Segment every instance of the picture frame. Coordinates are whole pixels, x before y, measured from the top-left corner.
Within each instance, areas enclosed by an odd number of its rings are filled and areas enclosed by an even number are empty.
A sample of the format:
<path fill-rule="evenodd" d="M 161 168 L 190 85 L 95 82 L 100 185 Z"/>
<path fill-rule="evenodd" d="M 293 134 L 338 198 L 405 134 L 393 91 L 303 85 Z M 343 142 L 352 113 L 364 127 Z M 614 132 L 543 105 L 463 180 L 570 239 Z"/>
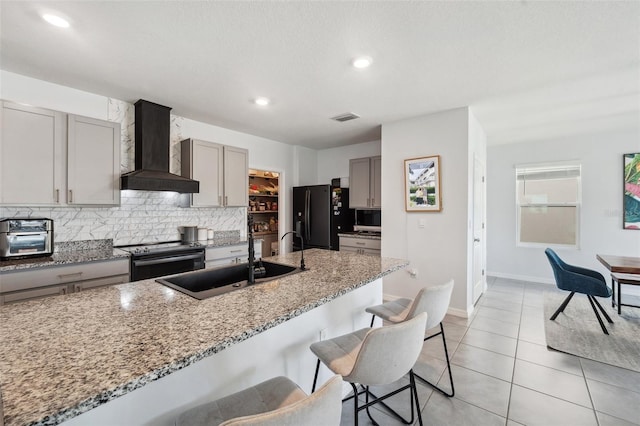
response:
<path fill-rule="evenodd" d="M 442 210 L 441 194 L 440 161 L 440 155 L 434 155 L 404 160 L 405 188 L 405 210 L 408 212 L 438 212 Z"/>
<path fill-rule="evenodd" d="M 623 228 L 631 230 L 640 230 L 640 153 L 623 154 L 623 178 L 624 182 L 623 195 Z"/>

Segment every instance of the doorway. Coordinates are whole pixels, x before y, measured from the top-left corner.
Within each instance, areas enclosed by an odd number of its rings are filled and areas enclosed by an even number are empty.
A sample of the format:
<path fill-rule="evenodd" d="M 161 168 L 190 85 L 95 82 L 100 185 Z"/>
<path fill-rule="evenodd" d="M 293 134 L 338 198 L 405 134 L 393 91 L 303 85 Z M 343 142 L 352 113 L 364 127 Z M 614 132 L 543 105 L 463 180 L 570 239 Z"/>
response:
<path fill-rule="evenodd" d="M 262 239 L 262 256 L 265 257 L 278 254 L 279 250 L 278 232 L 280 221 L 279 211 L 281 210 L 282 204 L 280 198 L 280 173 L 274 171 L 249 169 L 249 201 L 248 212 L 253 219 L 254 227 L 253 232 L 255 240 Z"/>
<path fill-rule="evenodd" d="M 484 164 L 475 154 L 474 159 L 473 202 L 473 267 L 472 280 L 473 284 L 472 297 L 472 301 L 474 306 L 485 289 L 486 276 L 485 278 L 484 254 L 486 245 L 485 238 L 485 199 Z"/>

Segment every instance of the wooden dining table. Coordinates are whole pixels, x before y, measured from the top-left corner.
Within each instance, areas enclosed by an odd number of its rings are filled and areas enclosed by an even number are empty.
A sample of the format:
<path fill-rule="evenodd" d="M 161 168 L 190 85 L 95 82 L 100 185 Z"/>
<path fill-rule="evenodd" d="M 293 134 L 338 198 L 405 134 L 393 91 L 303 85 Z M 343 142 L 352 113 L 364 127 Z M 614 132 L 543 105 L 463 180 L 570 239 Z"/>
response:
<path fill-rule="evenodd" d="M 636 274 L 640 274 L 640 257 L 629 257 L 609 255 L 605 255 L 597 254 L 596 257 L 610 272 L 615 273 Z"/>
<path fill-rule="evenodd" d="M 621 284 L 627 285 L 640 286 L 640 257 L 628 257 L 608 255 L 603 255 L 597 254 L 596 257 L 611 273 L 612 307 L 617 306 L 618 314 L 621 314 L 621 306 L 640 308 L 640 305 L 622 303 Z M 617 302 L 616 299 L 616 291 L 617 293 Z M 616 290 L 617 283 L 617 292 Z"/>

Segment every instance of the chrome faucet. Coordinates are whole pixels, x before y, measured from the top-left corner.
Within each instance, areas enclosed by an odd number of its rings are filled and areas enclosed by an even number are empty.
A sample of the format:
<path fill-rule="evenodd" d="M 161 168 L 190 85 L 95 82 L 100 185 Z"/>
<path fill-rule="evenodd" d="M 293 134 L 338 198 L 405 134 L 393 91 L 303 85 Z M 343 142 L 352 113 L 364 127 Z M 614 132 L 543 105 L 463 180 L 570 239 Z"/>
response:
<path fill-rule="evenodd" d="M 288 231 L 290 232 L 286 232 L 281 238 L 281 242 L 288 234 L 293 234 L 299 238 L 300 238 L 301 248 L 301 260 L 300 267 L 301 271 L 306 269 L 304 259 L 304 241 L 301 235 L 294 231 Z"/>

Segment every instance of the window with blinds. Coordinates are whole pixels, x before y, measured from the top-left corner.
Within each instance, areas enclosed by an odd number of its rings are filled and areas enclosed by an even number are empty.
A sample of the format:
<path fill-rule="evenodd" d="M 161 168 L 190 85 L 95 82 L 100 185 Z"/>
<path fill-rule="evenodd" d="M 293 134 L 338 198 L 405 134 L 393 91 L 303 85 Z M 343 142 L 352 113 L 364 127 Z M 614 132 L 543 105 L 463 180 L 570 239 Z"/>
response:
<path fill-rule="evenodd" d="M 579 247 L 579 223 L 581 192 L 580 178 L 581 172 L 580 164 L 573 163 L 563 164 L 529 165 L 516 166 L 517 244 L 521 246 L 546 246 Z"/>

